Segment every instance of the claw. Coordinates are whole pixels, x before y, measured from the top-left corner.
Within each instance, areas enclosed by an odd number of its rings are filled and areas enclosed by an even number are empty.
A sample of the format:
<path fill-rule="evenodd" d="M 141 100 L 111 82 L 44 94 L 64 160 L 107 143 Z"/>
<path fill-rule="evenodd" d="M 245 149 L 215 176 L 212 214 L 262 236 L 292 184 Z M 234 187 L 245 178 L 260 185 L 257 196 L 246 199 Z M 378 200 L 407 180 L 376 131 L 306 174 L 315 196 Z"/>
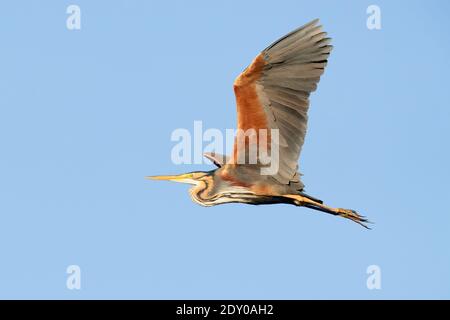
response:
<path fill-rule="evenodd" d="M 365 216 L 359 215 L 356 211 L 348 209 L 344 209 L 340 208 L 336 210 L 338 210 L 338 215 L 345 218 L 349 219 L 356 223 L 357 223 L 367 229 L 372 229 L 365 224 L 372 224 Z"/>

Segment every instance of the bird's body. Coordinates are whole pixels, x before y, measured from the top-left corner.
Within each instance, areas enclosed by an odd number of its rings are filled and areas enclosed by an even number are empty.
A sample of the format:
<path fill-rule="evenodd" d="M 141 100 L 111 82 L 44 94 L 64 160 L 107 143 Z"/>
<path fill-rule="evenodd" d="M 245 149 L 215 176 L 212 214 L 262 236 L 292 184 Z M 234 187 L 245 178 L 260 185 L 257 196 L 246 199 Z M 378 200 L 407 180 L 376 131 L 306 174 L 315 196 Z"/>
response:
<path fill-rule="evenodd" d="M 193 184 L 190 193 L 193 200 L 204 207 L 226 203 L 264 204 L 285 203 L 311 208 L 350 219 L 364 226 L 367 220 L 352 210 L 327 207 L 322 201 L 305 194 L 298 170 L 298 160 L 306 132 L 310 93 L 315 90 L 326 65 L 328 56 L 332 49 L 329 39 L 318 24 L 317 19 L 281 38 L 262 51 L 253 61 L 236 79 L 234 83 L 238 116 L 237 121 L 238 133 L 232 154 L 228 157 L 216 154 L 205 154 L 218 168 L 207 172 L 195 172 L 174 176 L 157 176 L 149 178 L 160 180 L 169 180 Z M 251 152 L 261 148 L 276 155 L 268 163 L 260 153 Z M 264 170 L 276 163 L 276 171 L 268 173 Z M 248 160 L 254 155 L 253 162 Z"/>
<path fill-rule="evenodd" d="M 191 189 L 191 194 L 196 202 L 202 205 L 208 206 L 218 204 L 218 200 L 221 203 L 240 202 L 250 204 L 268 204 L 282 202 L 277 198 L 285 194 L 295 194 L 301 191 L 298 184 L 281 184 L 271 176 L 261 175 L 257 166 L 253 165 L 239 165 L 229 164 L 207 173 L 199 185 Z"/>

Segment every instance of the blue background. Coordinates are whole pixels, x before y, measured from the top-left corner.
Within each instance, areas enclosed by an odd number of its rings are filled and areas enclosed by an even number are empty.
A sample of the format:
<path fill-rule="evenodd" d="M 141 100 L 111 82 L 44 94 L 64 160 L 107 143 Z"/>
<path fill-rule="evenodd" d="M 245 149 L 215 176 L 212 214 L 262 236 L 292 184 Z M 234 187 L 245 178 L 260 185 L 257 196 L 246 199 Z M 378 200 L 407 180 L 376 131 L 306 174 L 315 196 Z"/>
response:
<path fill-rule="evenodd" d="M 0 13 L 0 298 L 257 298 L 355 298 L 359 299 L 400 298 L 450 298 L 450 237 L 449 180 L 450 92 L 448 83 L 450 46 L 449 2 L 443 1 L 182 1 L 77 1 L 3 1 Z M 145 175 L 178 173 L 213 168 L 207 165 L 174 165 L 171 160 L 171 132 L 178 127 L 192 130 L 194 120 L 202 120 L 205 128 L 234 128 L 236 119 L 232 81 L 257 53 L 279 37 L 318 16 L 336 46 L 317 91 L 312 97 L 309 130 L 300 162 L 307 191 L 334 206 L 355 208 L 377 223 L 370 232 L 349 221 L 302 208 L 285 205 L 263 206 L 226 205 L 206 209 L 191 202 L 185 185 L 144 180 Z M 383 29 L 371 31 L 366 28 L 366 6 L 375 3 L 381 7 Z M 80 5 L 82 29 L 74 32 L 66 29 L 66 7 L 71 4 Z M 66 267 L 72 264 L 81 266 L 81 291 L 66 289 Z M 368 290 L 366 268 L 373 264 L 381 266 L 382 290 Z"/>

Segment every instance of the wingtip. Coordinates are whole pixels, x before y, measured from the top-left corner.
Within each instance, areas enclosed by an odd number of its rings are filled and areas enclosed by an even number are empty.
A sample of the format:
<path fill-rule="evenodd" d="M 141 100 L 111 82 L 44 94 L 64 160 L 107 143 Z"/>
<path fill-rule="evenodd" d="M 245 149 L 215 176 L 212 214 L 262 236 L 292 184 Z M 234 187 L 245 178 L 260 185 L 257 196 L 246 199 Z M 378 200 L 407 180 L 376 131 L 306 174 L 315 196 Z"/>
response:
<path fill-rule="evenodd" d="M 314 19 L 305 25 L 304 27 L 318 27 L 322 26 L 321 22 L 319 18 L 316 18 Z"/>

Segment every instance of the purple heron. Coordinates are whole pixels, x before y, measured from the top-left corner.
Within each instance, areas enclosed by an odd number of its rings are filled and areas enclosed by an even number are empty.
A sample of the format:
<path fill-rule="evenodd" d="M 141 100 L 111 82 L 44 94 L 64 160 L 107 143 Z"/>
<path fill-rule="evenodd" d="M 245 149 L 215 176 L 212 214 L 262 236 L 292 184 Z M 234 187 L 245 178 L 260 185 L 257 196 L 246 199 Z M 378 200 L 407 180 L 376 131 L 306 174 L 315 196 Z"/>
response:
<path fill-rule="evenodd" d="M 298 160 L 306 132 L 310 93 L 315 90 L 326 65 L 328 57 L 332 49 L 329 39 L 317 19 L 289 33 L 264 49 L 236 79 L 234 85 L 237 108 L 237 123 L 238 131 L 257 130 L 278 130 L 278 170 L 272 175 L 261 175 L 262 162 L 258 159 L 254 164 L 236 161 L 240 156 L 249 152 L 249 148 L 261 138 L 258 133 L 254 141 L 247 140 L 239 145 L 235 139 L 233 153 L 229 157 L 218 154 L 204 154 L 218 167 L 214 170 L 203 172 L 194 172 L 171 176 L 152 176 L 147 178 L 157 180 L 167 180 L 191 184 L 190 195 L 194 202 L 204 206 L 211 206 L 225 203 L 266 204 L 284 203 L 306 207 L 349 219 L 367 228 L 368 220 L 353 210 L 329 207 L 320 200 L 306 194 L 298 170 Z M 269 144 L 268 149 L 272 148 L 274 144 Z"/>

